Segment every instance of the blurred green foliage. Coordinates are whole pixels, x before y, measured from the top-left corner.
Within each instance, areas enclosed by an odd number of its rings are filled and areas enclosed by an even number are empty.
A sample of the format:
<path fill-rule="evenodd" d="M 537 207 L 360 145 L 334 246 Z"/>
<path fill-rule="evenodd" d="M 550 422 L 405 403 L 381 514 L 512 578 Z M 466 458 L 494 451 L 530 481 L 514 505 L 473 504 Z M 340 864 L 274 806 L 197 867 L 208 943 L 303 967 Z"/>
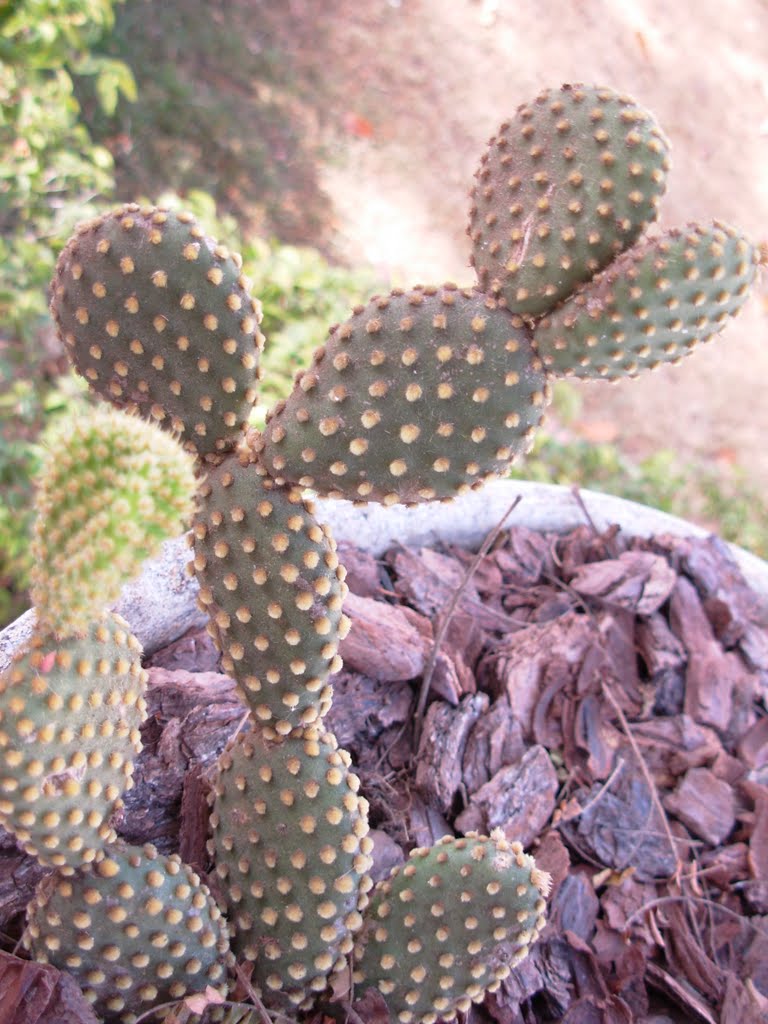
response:
<path fill-rule="evenodd" d="M 113 0 L 21 0 L 0 7 L 0 323 L 3 333 L 26 343 L 26 348 L 11 346 L 0 352 L 0 358 L 26 357 L 39 329 L 46 323 L 46 291 L 57 253 L 77 220 L 83 219 L 88 200 L 111 192 L 113 185 L 113 160 L 106 148 L 94 144 L 79 118 L 80 108 L 74 94 L 74 76 L 89 76 L 104 108 L 114 110 L 120 93 L 135 98 L 135 85 L 128 66 L 109 57 L 96 57 L 90 52 L 98 37 L 113 25 Z"/>
<path fill-rule="evenodd" d="M 19 0 L 0 4 L 0 489 L 0 622 L 20 609 L 27 566 L 26 549 L 29 524 L 29 479 L 37 465 L 39 434 L 46 421 L 68 405 L 76 386 L 56 386 L 61 356 L 51 331 L 47 308 L 47 288 L 59 250 L 77 222 L 94 213 L 91 199 L 110 195 L 114 186 L 112 158 L 106 149 L 94 143 L 80 119 L 80 108 L 73 91 L 76 76 L 88 76 L 104 109 L 114 111 L 119 95 L 135 96 L 135 83 L 126 64 L 106 56 L 93 56 L 92 49 L 99 37 L 113 25 L 113 0 Z"/>

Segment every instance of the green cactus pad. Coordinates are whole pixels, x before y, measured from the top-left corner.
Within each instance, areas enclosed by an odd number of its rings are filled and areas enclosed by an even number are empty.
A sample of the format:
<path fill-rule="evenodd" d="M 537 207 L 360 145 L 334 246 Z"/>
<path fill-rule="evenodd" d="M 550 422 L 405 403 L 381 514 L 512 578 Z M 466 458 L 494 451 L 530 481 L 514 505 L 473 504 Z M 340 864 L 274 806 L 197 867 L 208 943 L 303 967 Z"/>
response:
<path fill-rule="evenodd" d="M 133 409 L 179 434 L 185 447 L 202 456 L 234 448 L 255 399 L 263 337 L 258 328 L 262 312 L 241 272 L 241 259 L 206 236 L 192 215 L 131 204 L 81 226 L 60 255 L 52 288 L 51 312 L 74 365 L 100 395 L 119 407 Z"/>
<path fill-rule="evenodd" d="M 361 912 L 368 902 L 371 841 L 368 836 L 367 802 L 358 795 L 359 781 L 351 771 L 349 754 L 339 749 L 333 736 L 313 727 L 283 740 L 269 741 L 260 730 L 241 735 L 222 757 L 213 797 L 211 853 L 216 856 L 217 872 L 227 889 L 232 946 L 238 956 L 255 963 L 251 979 L 263 1001 L 269 1006 L 308 1008 L 319 991 L 324 991 L 330 973 L 343 967 L 343 957 L 352 951 L 353 934 L 362 924 Z"/>
<path fill-rule="evenodd" d="M 456 496 L 505 471 L 516 454 L 528 448 L 548 398 L 543 372 L 524 324 L 481 293 L 446 285 L 440 288 L 420 288 L 376 298 L 356 309 L 349 320 L 331 330 L 326 346 L 316 352 L 313 365 L 298 378 L 292 394 L 269 413 L 263 441 L 263 461 L 274 478 L 312 488 L 331 497 L 409 504 Z"/>
<path fill-rule="evenodd" d="M 228 989 L 226 974 L 230 959 L 227 927 L 220 911 L 196 873 L 175 855 L 163 856 L 152 846 L 137 847 L 119 843 L 107 849 L 105 858 L 91 868 L 64 878 L 57 872 L 43 880 L 27 912 L 27 925 L 21 941 L 35 959 L 72 973 L 97 1013 L 108 1023 L 130 1024 L 152 1007 L 212 987 L 223 997 Z M 162 1019 L 170 1012 L 159 1010 L 153 1019 Z"/>
<path fill-rule="evenodd" d="M 299 488 L 278 486 L 254 460 L 253 453 L 245 448 L 210 471 L 200 490 L 199 504 L 193 527 L 195 557 L 191 567 L 200 581 L 200 607 L 210 615 L 210 633 L 222 653 L 224 669 L 236 680 L 242 697 L 262 726 L 281 735 L 316 721 L 330 708 L 332 689 L 327 678 L 341 667 L 338 645 L 350 626 L 341 609 L 347 589 L 329 529 L 314 518 L 312 504 L 303 499 Z"/>
<path fill-rule="evenodd" d="M 587 378 L 613 378 L 636 375 L 640 370 L 655 367 L 664 362 L 676 362 L 692 351 L 697 342 L 710 340 L 745 303 L 759 260 L 757 249 L 735 230 L 717 222 L 709 228 L 690 225 L 684 230 L 672 230 L 655 239 L 641 242 L 539 323 L 534 336 L 537 349 L 549 373 Z"/>
<path fill-rule="evenodd" d="M 122 793 L 132 785 L 133 762 L 141 749 L 139 728 L 147 715 L 143 693 L 147 676 L 140 664 L 141 647 L 122 618 L 107 612 L 90 626 L 85 637 L 63 640 L 37 635 L 15 658 L 0 680 L 0 823 L 15 835 L 24 849 L 44 864 L 69 870 L 100 857 L 103 845 L 116 839 L 109 817 L 122 806 Z"/>
<path fill-rule="evenodd" d="M 651 115 L 630 98 L 606 88 L 568 85 L 541 93 L 533 103 L 520 106 L 513 118 L 503 123 L 482 158 L 473 190 L 468 232 L 472 240 L 472 260 L 482 289 L 503 299 L 511 311 L 533 316 L 546 312 L 635 241 L 645 226 L 656 219 L 668 167 L 668 143 Z"/>
<path fill-rule="evenodd" d="M 33 562 L 31 594 L 41 631 L 55 631 L 59 637 L 84 632 L 94 615 L 117 598 L 123 584 L 138 572 L 142 561 L 152 556 L 170 533 L 183 527 L 192 514 L 195 486 L 193 457 L 182 450 L 176 441 L 151 424 L 109 408 L 99 408 L 66 420 L 48 439 L 36 497 L 37 519 L 32 547 Z"/>
<path fill-rule="evenodd" d="M 438 1019 L 449 1020 L 498 988 L 513 966 L 523 959 L 544 925 L 545 899 L 549 891 L 550 876 L 539 869 L 518 843 L 508 843 L 499 830 L 486 838 L 469 832 L 465 838 L 444 837 L 434 847 L 414 849 L 405 865 L 395 868 L 389 878 L 375 886 L 355 948 L 354 977 L 356 994 L 363 995 L 366 988 L 375 987 L 382 993 L 392 1014 L 403 1024 L 433 1024 Z"/>

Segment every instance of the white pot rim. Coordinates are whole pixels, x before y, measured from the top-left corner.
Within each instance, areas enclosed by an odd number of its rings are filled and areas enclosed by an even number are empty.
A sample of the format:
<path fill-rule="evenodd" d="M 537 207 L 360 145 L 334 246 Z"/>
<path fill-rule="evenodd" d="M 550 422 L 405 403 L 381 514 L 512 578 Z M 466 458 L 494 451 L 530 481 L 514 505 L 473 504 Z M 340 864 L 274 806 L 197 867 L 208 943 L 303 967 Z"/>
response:
<path fill-rule="evenodd" d="M 437 540 L 477 547 L 516 502 L 503 527 L 524 526 L 537 531 L 564 532 L 591 521 L 600 532 L 616 523 L 626 535 L 642 537 L 665 534 L 702 538 L 710 535 L 710 531 L 670 514 L 622 498 L 593 491 L 527 481 L 499 480 L 448 503 L 429 503 L 411 508 L 371 504 L 358 507 L 347 501 L 317 500 L 315 509 L 319 520 L 329 524 L 336 541 L 349 541 L 377 557 L 396 543 L 417 547 L 433 545 Z M 116 607 L 149 654 L 175 639 L 193 625 L 204 623 L 205 617 L 196 607 L 197 583 L 186 571 L 190 553 L 185 537 L 166 542 L 161 556 L 146 563 L 140 576 L 126 586 Z M 35 616 L 30 610 L 0 632 L 0 673 L 31 635 Z M 738 546 L 727 545 L 750 586 L 761 596 L 768 598 L 768 563 Z"/>

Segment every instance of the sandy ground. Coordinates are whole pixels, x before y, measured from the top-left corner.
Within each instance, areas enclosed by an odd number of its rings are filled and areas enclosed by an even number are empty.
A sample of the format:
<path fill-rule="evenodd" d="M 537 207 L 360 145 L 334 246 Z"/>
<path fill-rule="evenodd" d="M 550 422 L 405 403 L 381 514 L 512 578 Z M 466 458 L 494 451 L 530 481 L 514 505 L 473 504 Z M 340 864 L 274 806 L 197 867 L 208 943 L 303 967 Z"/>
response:
<path fill-rule="evenodd" d="M 301 18 L 304 39 L 307 20 L 322 21 L 325 45 L 312 59 L 330 84 L 333 108 L 328 113 L 330 155 L 322 180 L 335 205 L 339 250 L 348 257 L 374 263 L 401 284 L 441 280 L 472 281 L 465 228 L 468 189 L 482 148 L 501 120 L 540 89 L 576 81 L 609 85 L 627 92 L 655 113 L 672 143 L 673 166 L 660 220 L 663 227 L 716 217 L 739 226 L 759 240 L 768 236 L 768 5 L 762 0 L 633 0 L 342 0 L 329 6 L 312 0 L 288 0 L 293 18 Z M 581 430 L 595 439 L 615 440 L 635 456 L 668 446 L 686 455 L 748 466 L 768 494 L 768 410 L 763 397 L 768 360 L 768 275 L 763 274 L 754 299 L 725 335 L 681 364 L 620 385 L 579 384 L 585 402 Z"/>

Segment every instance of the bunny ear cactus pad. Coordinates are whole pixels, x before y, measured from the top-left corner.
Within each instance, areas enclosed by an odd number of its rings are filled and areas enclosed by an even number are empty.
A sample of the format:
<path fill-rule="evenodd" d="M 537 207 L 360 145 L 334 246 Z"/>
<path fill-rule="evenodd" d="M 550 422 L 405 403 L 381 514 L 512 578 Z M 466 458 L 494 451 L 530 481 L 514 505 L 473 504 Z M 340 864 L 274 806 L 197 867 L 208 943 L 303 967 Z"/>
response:
<path fill-rule="evenodd" d="M 333 693 L 327 677 L 342 667 L 337 645 L 349 630 L 349 621 L 341 612 L 347 589 L 330 530 L 316 521 L 312 507 L 298 488 L 278 486 L 254 460 L 254 453 L 246 447 L 211 471 L 200 488 L 199 507 L 193 523 L 194 559 L 191 567 L 200 581 L 200 607 L 210 615 L 210 633 L 223 655 L 223 667 L 238 683 L 240 694 L 261 726 L 281 736 L 315 721 L 328 711 Z"/>
<path fill-rule="evenodd" d="M 196 483 L 193 458 L 172 438 L 148 422 L 103 407 L 66 421 L 49 439 L 36 495 L 37 518 L 32 548 L 35 565 L 32 574 L 31 595 L 37 611 L 39 628 L 64 637 L 85 631 L 95 612 L 116 599 L 124 582 L 137 572 L 142 561 L 155 553 L 163 540 L 176 528 L 182 527 L 192 515 Z"/>
<path fill-rule="evenodd" d="M 672 230 L 655 239 L 639 243 L 537 325 L 534 342 L 548 372 L 554 374 L 607 379 L 636 375 L 641 369 L 653 368 L 666 361 L 676 362 L 691 352 L 697 343 L 714 337 L 744 305 L 760 259 L 758 250 L 744 236 L 728 226 L 716 222 L 708 228 L 690 225 L 684 230 Z"/>
<path fill-rule="evenodd" d="M 91 868 L 65 878 L 56 873 L 43 880 L 27 912 L 27 926 L 21 940 L 36 960 L 51 964 L 74 975 L 96 1012 L 108 1023 L 130 1024 L 152 1007 L 212 987 L 224 998 L 228 988 L 226 973 L 230 958 L 227 928 L 220 911 L 196 873 L 176 856 L 161 856 L 153 846 L 136 847 L 120 843 L 108 848 L 105 858 Z"/>
<path fill-rule="evenodd" d="M 121 795 L 131 786 L 134 760 L 141 750 L 140 727 L 146 716 L 144 694 L 146 675 L 140 664 L 141 647 L 122 618 L 107 612 L 90 624 L 85 637 L 62 640 L 36 635 L 0 678 L 0 823 L 14 834 L 24 849 L 42 863 L 67 871 L 100 857 L 103 845 L 116 839 L 109 817 L 122 806 Z"/>
<path fill-rule="evenodd" d="M 482 289 L 504 300 L 509 310 L 534 317 L 549 310 L 634 242 L 648 223 L 655 221 L 668 167 L 668 143 L 652 116 L 630 98 L 606 88 L 568 85 L 541 93 L 533 103 L 520 106 L 513 118 L 503 123 L 482 158 L 471 197 L 469 232 L 472 242 L 472 260 Z"/>
<path fill-rule="evenodd" d="M 315 353 L 313 365 L 299 377 L 290 396 L 269 413 L 262 444 L 264 465 L 276 480 L 310 487 L 330 497 L 408 504 L 453 497 L 503 473 L 516 455 L 528 448 L 546 405 L 547 391 L 544 374 L 525 325 L 482 293 L 446 285 L 393 292 L 356 309 L 348 321 L 332 329 L 325 346 Z"/>
<path fill-rule="evenodd" d="M 545 900 L 550 888 L 550 876 L 536 867 L 533 858 L 523 853 L 520 843 L 508 843 L 499 830 L 486 837 L 470 833 L 464 838 L 445 837 L 432 847 L 414 849 L 405 865 L 395 868 L 389 878 L 375 885 L 365 917 L 365 925 L 356 943 L 353 977 L 358 994 L 375 985 L 401 1024 L 432 1024 L 439 1019 L 449 1021 L 497 988 L 513 966 L 527 955 L 529 948 L 544 926 Z"/>
<path fill-rule="evenodd" d="M 267 1006 L 306 1009 L 326 986 L 330 973 L 343 967 L 344 956 L 352 951 L 353 933 L 362 926 L 361 911 L 366 907 L 371 882 L 368 873 L 372 843 L 368 835 L 367 802 L 358 795 L 359 781 L 350 769 L 350 758 L 332 735 L 314 727 L 279 741 L 268 740 L 261 730 L 241 735 L 223 754 L 214 786 L 211 853 L 216 855 L 217 873 L 226 886 L 233 950 L 255 966 L 251 979 Z"/>
<path fill-rule="evenodd" d="M 76 369 L 101 396 L 121 408 L 135 409 L 179 434 L 185 447 L 201 456 L 234 448 L 256 396 L 260 354 L 264 341 L 258 327 L 261 317 L 260 304 L 250 296 L 239 257 L 207 237 L 191 215 L 131 204 L 81 226 L 60 255 L 52 288 L 51 313 Z"/>

